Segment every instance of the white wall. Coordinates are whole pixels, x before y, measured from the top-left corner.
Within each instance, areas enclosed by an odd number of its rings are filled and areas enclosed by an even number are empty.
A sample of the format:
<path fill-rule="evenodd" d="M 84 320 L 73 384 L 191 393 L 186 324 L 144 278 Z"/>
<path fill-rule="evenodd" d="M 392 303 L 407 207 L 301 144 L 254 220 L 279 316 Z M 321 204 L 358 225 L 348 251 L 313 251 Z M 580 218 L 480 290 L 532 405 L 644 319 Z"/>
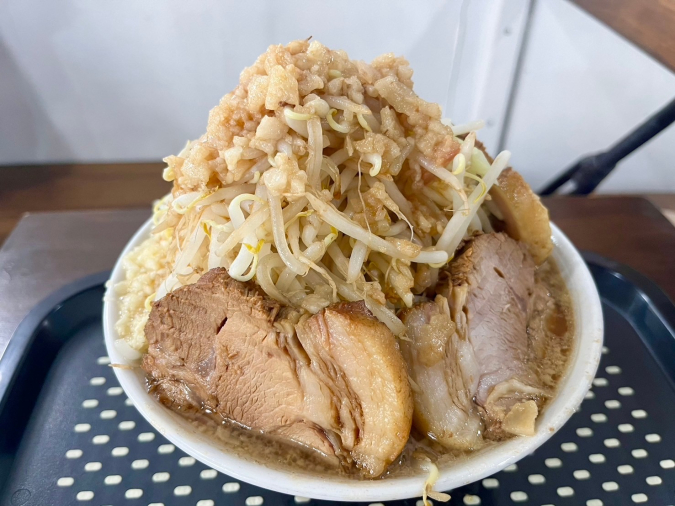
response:
<path fill-rule="evenodd" d="M 453 54 L 462 8 L 462 0 L 343 0 L 337 3 L 324 0 L 160 0 L 61 0 L 55 3 L 38 0 L 5 0 L 0 3 L 0 165 L 17 163 L 157 160 L 180 149 L 186 140 L 199 136 L 205 129 L 208 111 L 236 84 L 240 70 L 251 63 L 268 45 L 311 35 L 329 46 L 347 50 L 352 58 L 369 60 L 383 52 L 402 54 L 412 62 L 419 95 L 448 107 L 451 118 L 457 122 L 483 118 L 489 125 L 479 134 L 492 152 L 498 150 L 500 137 L 513 153 L 513 163 L 536 188 L 582 155 L 604 149 L 675 96 L 675 76 L 619 36 L 565 0 L 536 0 L 507 132 L 501 136 L 530 0 L 466 0 L 465 46 L 456 59 Z M 675 126 L 628 159 L 601 187 L 602 191 L 675 191 Z M 448 93 L 452 79 L 454 92 Z"/>
<path fill-rule="evenodd" d="M 524 59 L 514 99 L 511 118 L 504 145 L 513 152 L 512 162 L 535 188 L 541 188 L 552 176 L 584 155 L 604 150 L 675 97 L 675 75 L 618 35 L 574 5 L 563 0 L 538 0 L 535 5 L 530 30 L 524 51 Z M 624 160 L 599 188 L 600 192 L 675 192 L 675 124 L 668 129 Z"/>
<path fill-rule="evenodd" d="M 226 0 L 116 0 L 112 1 L 70 0 L 47 2 L 40 0 L 6 0 L 0 3 L 0 164 L 66 161 L 156 160 L 179 150 L 187 139 L 197 138 L 205 130 L 208 111 L 237 83 L 239 73 L 271 44 L 312 36 L 330 47 L 346 49 L 352 58 L 369 60 L 385 51 L 405 55 L 413 65 L 418 91 L 426 99 L 446 104 L 462 0 L 413 2 L 406 0 L 347 0 L 336 2 L 321 0 Z M 460 85 L 453 101 L 454 121 L 472 120 L 474 114 L 493 114 L 491 137 L 496 145 L 508 94 L 529 0 L 472 0 L 466 13 L 467 41 L 458 72 Z M 501 93 L 492 93 L 486 82 L 506 81 Z M 501 65 L 490 64 L 493 52 Z M 508 24 L 508 37 L 501 31 Z"/>

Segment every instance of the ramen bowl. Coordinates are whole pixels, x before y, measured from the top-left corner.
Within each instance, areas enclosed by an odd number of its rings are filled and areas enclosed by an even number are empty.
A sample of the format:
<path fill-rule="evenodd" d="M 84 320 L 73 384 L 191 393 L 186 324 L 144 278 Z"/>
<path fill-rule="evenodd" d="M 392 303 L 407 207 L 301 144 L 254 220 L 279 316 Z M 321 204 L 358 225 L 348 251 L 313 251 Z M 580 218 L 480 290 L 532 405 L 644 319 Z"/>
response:
<path fill-rule="evenodd" d="M 579 253 L 567 238 L 555 225 L 551 223 L 554 248 L 552 255 L 559 268 L 570 294 L 575 321 L 574 344 L 565 373 L 560 381 L 557 393 L 547 404 L 537 419 L 535 436 L 518 437 L 490 446 L 440 468 L 440 475 L 433 489 L 440 491 L 451 490 L 492 475 L 531 453 L 555 434 L 579 407 L 594 378 L 601 354 L 603 335 L 603 321 L 599 295 L 588 268 Z M 274 467 L 237 454 L 215 441 L 213 436 L 201 431 L 185 418 L 163 406 L 148 392 L 144 372 L 139 368 L 114 368 L 117 379 L 127 395 L 144 418 L 162 435 L 177 447 L 204 464 L 235 479 L 264 488 L 291 495 L 325 500 L 370 502 L 402 499 L 421 496 L 427 474 L 371 480 L 360 480 L 331 474 L 319 475 L 298 469 Z M 114 326 L 119 313 L 118 300 L 114 292 L 114 286 L 125 278 L 121 259 L 131 250 L 149 236 L 152 224 L 150 219 L 140 228 L 127 245 L 114 268 L 104 304 L 104 331 L 107 350 L 112 364 L 130 364 L 128 357 L 120 352 L 114 343 L 118 336 Z"/>

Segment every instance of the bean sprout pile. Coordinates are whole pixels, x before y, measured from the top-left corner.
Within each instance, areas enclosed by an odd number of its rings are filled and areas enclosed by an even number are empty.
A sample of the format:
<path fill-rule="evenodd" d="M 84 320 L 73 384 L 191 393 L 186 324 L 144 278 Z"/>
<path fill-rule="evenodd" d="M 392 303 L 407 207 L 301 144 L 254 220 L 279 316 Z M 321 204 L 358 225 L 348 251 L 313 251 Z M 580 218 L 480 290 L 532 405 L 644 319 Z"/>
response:
<path fill-rule="evenodd" d="M 441 268 L 450 261 L 463 240 L 478 231 L 492 231 L 485 199 L 510 157 L 503 151 L 491 163 L 476 145 L 476 131 L 483 122 L 459 125 L 441 119 L 440 106 L 420 99 L 413 90 L 412 72 L 406 60 L 386 53 L 369 64 L 350 60 L 344 51 L 332 51 L 316 41 L 297 41 L 285 46 L 273 46 L 241 75 L 240 84 L 211 111 L 206 134 L 186 146 L 177 156 L 169 156 L 163 178 L 174 183 L 172 192 L 154 205 L 154 233 L 167 241 L 168 269 L 146 302 L 146 306 L 178 287 L 193 283 L 210 268 L 225 267 L 233 279 L 256 282 L 271 298 L 312 314 L 335 302 L 363 300 L 372 313 L 398 336 L 404 336 L 404 326 L 396 314 L 399 309 L 412 306 L 417 297 L 434 288 Z"/>

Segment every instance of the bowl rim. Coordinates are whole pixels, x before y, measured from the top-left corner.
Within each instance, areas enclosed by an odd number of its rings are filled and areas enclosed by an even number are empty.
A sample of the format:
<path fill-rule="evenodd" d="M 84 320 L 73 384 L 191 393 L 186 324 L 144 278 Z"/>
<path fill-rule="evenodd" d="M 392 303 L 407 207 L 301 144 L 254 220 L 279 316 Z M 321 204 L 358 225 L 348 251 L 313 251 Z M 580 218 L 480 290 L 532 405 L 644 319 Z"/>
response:
<path fill-rule="evenodd" d="M 553 435 L 579 407 L 594 378 L 601 357 L 603 340 L 603 319 L 599 295 L 589 270 L 580 254 L 558 227 L 551 223 L 554 246 L 553 256 L 568 286 L 575 315 L 574 345 L 565 374 L 561 379 L 557 394 L 539 415 L 535 436 L 514 438 L 441 468 L 434 490 L 450 490 L 482 479 L 498 472 L 533 452 Z M 147 393 L 141 371 L 113 368 L 120 385 L 139 412 L 159 433 L 184 452 L 208 466 L 235 479 L 263 488 L 286 494 L 316 499 L 348 501 L 380 501 L 404 499 L 421 496 L 426 475 L 376 480 L 359 481 L 340 477 L 322 477 L 299 471 L 270 467 L 228 452 L 177 414 L 162 405 Z M 148 237 L 152 226 L 152 219 L 148 219 L 128 242 L 113 268 L 104 299 L 103 326 L 106 348 L 112 363 L 129 363 L 113 343 L 118 337 L 115 327 L 118 308 L 118 299 L 114 291 L 114 285 L 124 279 L 122 261 L 128 252 Z"/>

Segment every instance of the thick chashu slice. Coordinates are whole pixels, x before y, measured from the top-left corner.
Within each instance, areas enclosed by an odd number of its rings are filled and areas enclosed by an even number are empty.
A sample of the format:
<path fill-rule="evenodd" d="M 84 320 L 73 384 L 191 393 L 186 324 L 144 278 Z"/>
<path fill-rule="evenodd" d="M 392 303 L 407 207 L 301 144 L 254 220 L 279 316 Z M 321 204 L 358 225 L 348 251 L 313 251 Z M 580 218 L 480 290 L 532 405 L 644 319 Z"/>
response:
<path fill-rule="evenodd" d="M 468 243 L 461 254 L 450 264 L 451 286 L 449 293 L 458 333 L 466 337 L 471 344 L 477 365 L 479 375 L 474 401 L 483 409 L 487 437 L 502 438 L 505 433 L 531 435 L 534 431 L 534 423 L 542 396 L 538 377 L 532 369 L 527 331 L 529 301 L 534 291 L 535 281 L 534 274 L 535 266 L 527 247 L 502 233 L 478 235 Z"/>
<path fill-rule="evenodd" d="M 510 237 L 525 244 L 530 254 L 537 265 L 542 264 L 551 253 L 553 248 L 548 210 L 541 202 L 539 198 L 519 173 L 510 168 L 508 168 L 502 172 L 497 181 L 490 191 L 491 198 L 498 211 L 498 219 L 503 222 L 504 229 Z"/>
<path fill-rule="evenodd" d="M 316 376 L 330 391 L 332 402 L 339 414 L 339 425 L 333 429 L 340 432 L 343 444 L 351 453 L 352 458 L 374 476 L 380 475 L 390 463 L 398 457 L 407 442 L 410 433 L 413 409 L 412 396 L 404 362 L 393 335 L 386 326 L 374 318 L 366 307 L 364 301 L 332 305 L 296 327 L 298 338 L 309 358 L 309 366 Z"/>
<path fill-rule="evenodd" d="M 534 193 L 529 185 L 519 173 L 509 167 L 503 171 L 497 181 L 490 190 L 490 195 L 492 200 L 489 204 L 506 233 L 515 240 L 520 241 L 527 245 L 529 251 L 537 265 L 541 265 L 551 253 L 553 248 L 548 210 L 541 202 L 539 197 Z M 476 141 L 475 145 L 485 156 L 489 163 L 493 162 L 492 158 L 487 152 L 484 146 L 480 141 Z"/>
<path fill-rule="evenodd" d="M 413 423 L 417 430 L 450 449 L 463 450 L 473 449 L 481 445 L 483 424 L 477 408 L 472 398 L 477 388 L 479 372 L 471 344 L 457 333 L 446 298 L 437 295 L 436 301 L 422 303 L 400 315 L 407 328 L 408 341 L 401 341 L 401 347 L 413 384 L 414 410 Z"/>
<path fill-rule="evenodd" d="M 412 401 L 404 365 L 394 337 L 387 328 L 370 314 L 361 302 L 328 308 L 297 326 L 297 334 L 285 330 L 292 321 L 284 320 L 286 310 L 270 299 L 254 284 L 232 280 L 224 269 L 212 269 L 195 284 L 183 287 L 169 294 L 154 304 L 145 330 L 149 347 L 142 364 L 163 401 L 179 409 L 208 408 L 246 427 L 291 440 L 339 460 L 345 465 L 355 464 L 369 476 L 379 476 L 403 449 L 411 427 Z"/>
<path fill-rule="evenodd" d="M 145 330 L 149 346 L 142 364 L 162 402 L 180 410 L 207 408 L 246 427 L 276 433 L 292 433 L 292 439 L 328 455 L 334 455 L 333 447 L 321 428 L 302 415 L 307 406 L 296 373 L 293 355 L 288 349 L 288 343 L 273 326 L 281 307 L 278 303 L 265 297 L 256 286 L 231 279 L 224 269 L 213 269 L 201 277 L 197 283 L 180 288 L 154 303 Z"/>
<path fill-rule="evenodd" d="M 410 341 L 401 344 L 413 383 L 415 408 L 414 427 L 449 448 L 464 449 L 478 447 L 482 440 L 481 432 L 488 439 L 501 439 L 515 435 L 533 435 L 543 395 L 538 377 L 531 368 L 527 328 L 529 303 L 534 287 L 534 263 L 526 247 L 502 233 L 480 235 L 468 241 L 458 257 L 450 265 L 450 271 L 445 273 L 447 286 L 441 285 L 436 301 L 423 303 L 401 313 Z"/>

